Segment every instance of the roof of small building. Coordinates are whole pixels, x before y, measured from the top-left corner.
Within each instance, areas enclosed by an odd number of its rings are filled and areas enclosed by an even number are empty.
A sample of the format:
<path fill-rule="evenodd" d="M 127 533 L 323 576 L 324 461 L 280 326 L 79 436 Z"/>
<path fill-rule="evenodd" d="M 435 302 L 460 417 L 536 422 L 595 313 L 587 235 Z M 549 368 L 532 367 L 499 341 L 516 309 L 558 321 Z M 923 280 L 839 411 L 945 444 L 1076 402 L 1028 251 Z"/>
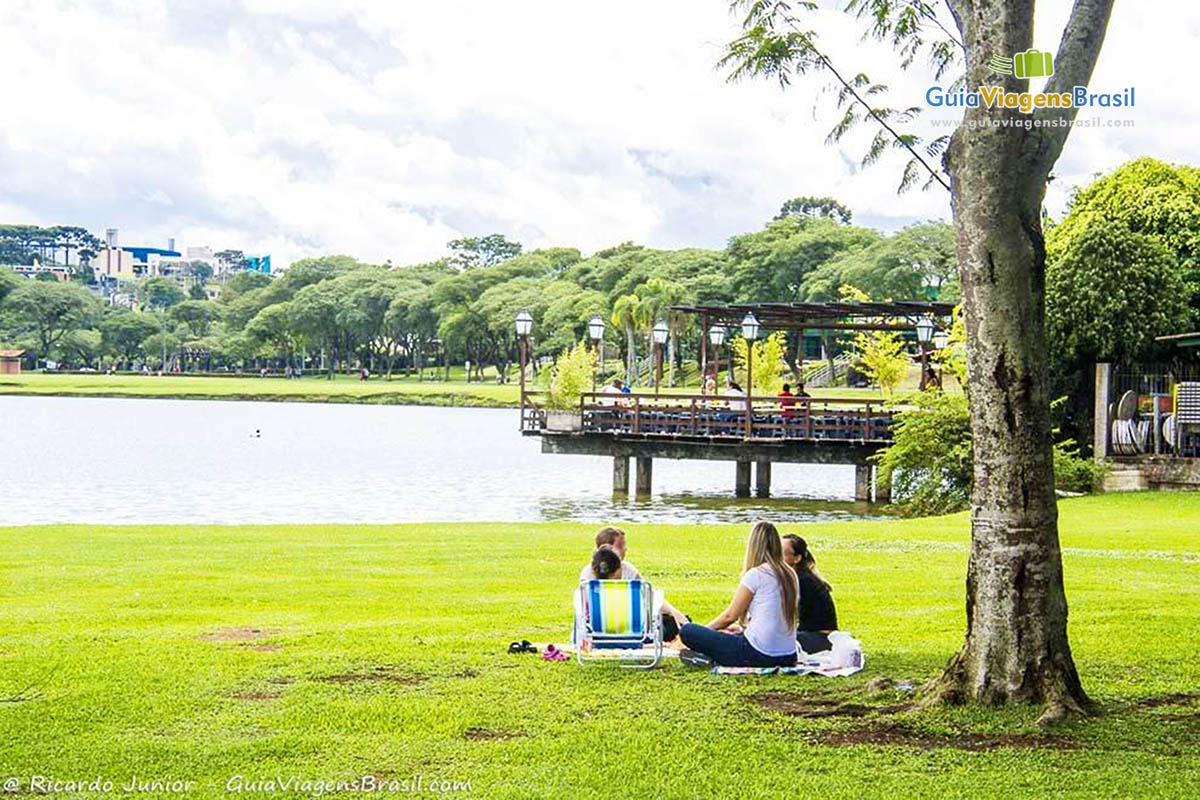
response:
<path fill-rule="evenodd" d="M 22 356 L 27 352 L 24 350 L 0 350 L 0 358 L 17 358 Z"/>

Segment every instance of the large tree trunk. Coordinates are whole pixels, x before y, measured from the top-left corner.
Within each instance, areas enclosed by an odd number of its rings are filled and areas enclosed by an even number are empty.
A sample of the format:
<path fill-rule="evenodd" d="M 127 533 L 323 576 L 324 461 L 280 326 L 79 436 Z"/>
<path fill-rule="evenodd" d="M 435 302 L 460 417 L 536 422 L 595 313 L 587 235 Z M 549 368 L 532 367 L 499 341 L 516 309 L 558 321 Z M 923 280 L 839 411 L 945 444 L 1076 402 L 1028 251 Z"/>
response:
<path fill-rule="evenodd" d="M 974 453 L 970 555 L 967 579 L 967 634 L 965 644 L 933 686 L 935 699 L 996 704 L 1014 701 L 1044 704 L 1043 722 L 1087 710 L 1090 703 L 1082 687 L 1067 638 L 1067 611 L 1054 489 L 1044 317 L 1045 254 L 1040 216 L 1047 175 L 1066 138 L 1035 129 L 984 126 L 985 118 L 1021 120 L 1019 111 L 970 107 L 946 154 L 962 283 Z M 1028 82 L 987 73 L 990 56 L 1023 52 L 1031 46 L 1033 5 L 1029 0 L 976 0 L 952 3 L 967 46 L 969 86 L 1001 82 L 1008 91 L 1025 91 Z M 1059 55 L 1059 78 L 1080 78 L 1080 53 L 1066 54 L 1073 34 L 1091 48 L 1082 80 L 1085 84 L 1102 40 L 1111 0 L 1078 0 Z M 1088 31 L 1072 30 L 1082 9 L 1092 27 Z"/>

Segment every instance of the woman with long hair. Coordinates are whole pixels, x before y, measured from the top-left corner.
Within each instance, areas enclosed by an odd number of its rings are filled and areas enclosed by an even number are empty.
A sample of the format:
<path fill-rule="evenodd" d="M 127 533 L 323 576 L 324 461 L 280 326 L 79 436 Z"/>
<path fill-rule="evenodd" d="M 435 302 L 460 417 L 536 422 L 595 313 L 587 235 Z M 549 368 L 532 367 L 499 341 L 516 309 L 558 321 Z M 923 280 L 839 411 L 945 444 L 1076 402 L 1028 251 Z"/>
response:
<path fill-rule="evenodd" d="M 775 526 L 768 522 L 758 522 L 753 527 L 746 548 L 741 581 L 728 607 L 706 626 L 689 623 L 681 628 L 680 637 L 687 649 L 681 656 L 686 663 L 702 663 L 707 659 L 723 666 L 769 667 L 794 665 L 797 658 L 795 632 L 799 589 L 795 572 L 784 562 L 782 544 Z M 737 621 L 742 629 L 735 633 L 725 631 Z"/>
<path fill-rule="evenodd" d="M 797 611 L 797 642 L 805 653 L 815 653 L 830 650 L 831 644 L 828 635 L 838 629 L 836 609 L 831 595 L 832 587 L 817 571 L 816 562 L 804 539 L 796 535 L 783 536 L 784 559 L 796 572 L 799 588 L 799 607 Z"/>

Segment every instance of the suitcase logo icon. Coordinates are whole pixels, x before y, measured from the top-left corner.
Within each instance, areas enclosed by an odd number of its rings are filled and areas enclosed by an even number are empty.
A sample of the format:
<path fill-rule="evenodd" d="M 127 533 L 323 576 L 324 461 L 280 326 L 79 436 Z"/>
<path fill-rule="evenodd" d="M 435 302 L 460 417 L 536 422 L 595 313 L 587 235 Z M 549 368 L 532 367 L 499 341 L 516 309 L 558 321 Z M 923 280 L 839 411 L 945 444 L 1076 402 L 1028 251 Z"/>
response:
<path fill-rule="evenodd" d="M 1049 77 L 1053 75 L 1053 57 L 1051 53 L 1032 49 L 1021 53 L 1017 53 L 1011 58 L 1000 56 L 993 56 L 989 64 L 989 68 L 998 74 L 1011 75 L 1021 79 L 1040 77 Z"/>

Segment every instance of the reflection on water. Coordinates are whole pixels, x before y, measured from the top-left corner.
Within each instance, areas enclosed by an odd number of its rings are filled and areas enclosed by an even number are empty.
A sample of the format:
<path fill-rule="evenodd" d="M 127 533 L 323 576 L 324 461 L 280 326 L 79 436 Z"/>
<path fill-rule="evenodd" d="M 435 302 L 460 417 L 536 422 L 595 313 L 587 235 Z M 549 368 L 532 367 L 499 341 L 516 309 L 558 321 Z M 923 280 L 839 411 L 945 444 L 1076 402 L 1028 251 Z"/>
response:
<path fill-rule="evenodd" d="M 518 434 L 516 411 L 392 406 L 34 397 L 0 397 L 0 483 L 5 489 L 0 525 L 55 523 L 353 523 L 558 520 L 694 523 L 742 522 L 765 517 L 795 523 L 869 515 L 868 506 L 854 503 L 852 466 L 775 464 L 771 500 L 732 498 L 734 464 L 727 462 L 657 460 L 654 467 L 655 494 L 650 502 L 612 502 L 610 458 L 542 455 L 538 440 Z"/>

